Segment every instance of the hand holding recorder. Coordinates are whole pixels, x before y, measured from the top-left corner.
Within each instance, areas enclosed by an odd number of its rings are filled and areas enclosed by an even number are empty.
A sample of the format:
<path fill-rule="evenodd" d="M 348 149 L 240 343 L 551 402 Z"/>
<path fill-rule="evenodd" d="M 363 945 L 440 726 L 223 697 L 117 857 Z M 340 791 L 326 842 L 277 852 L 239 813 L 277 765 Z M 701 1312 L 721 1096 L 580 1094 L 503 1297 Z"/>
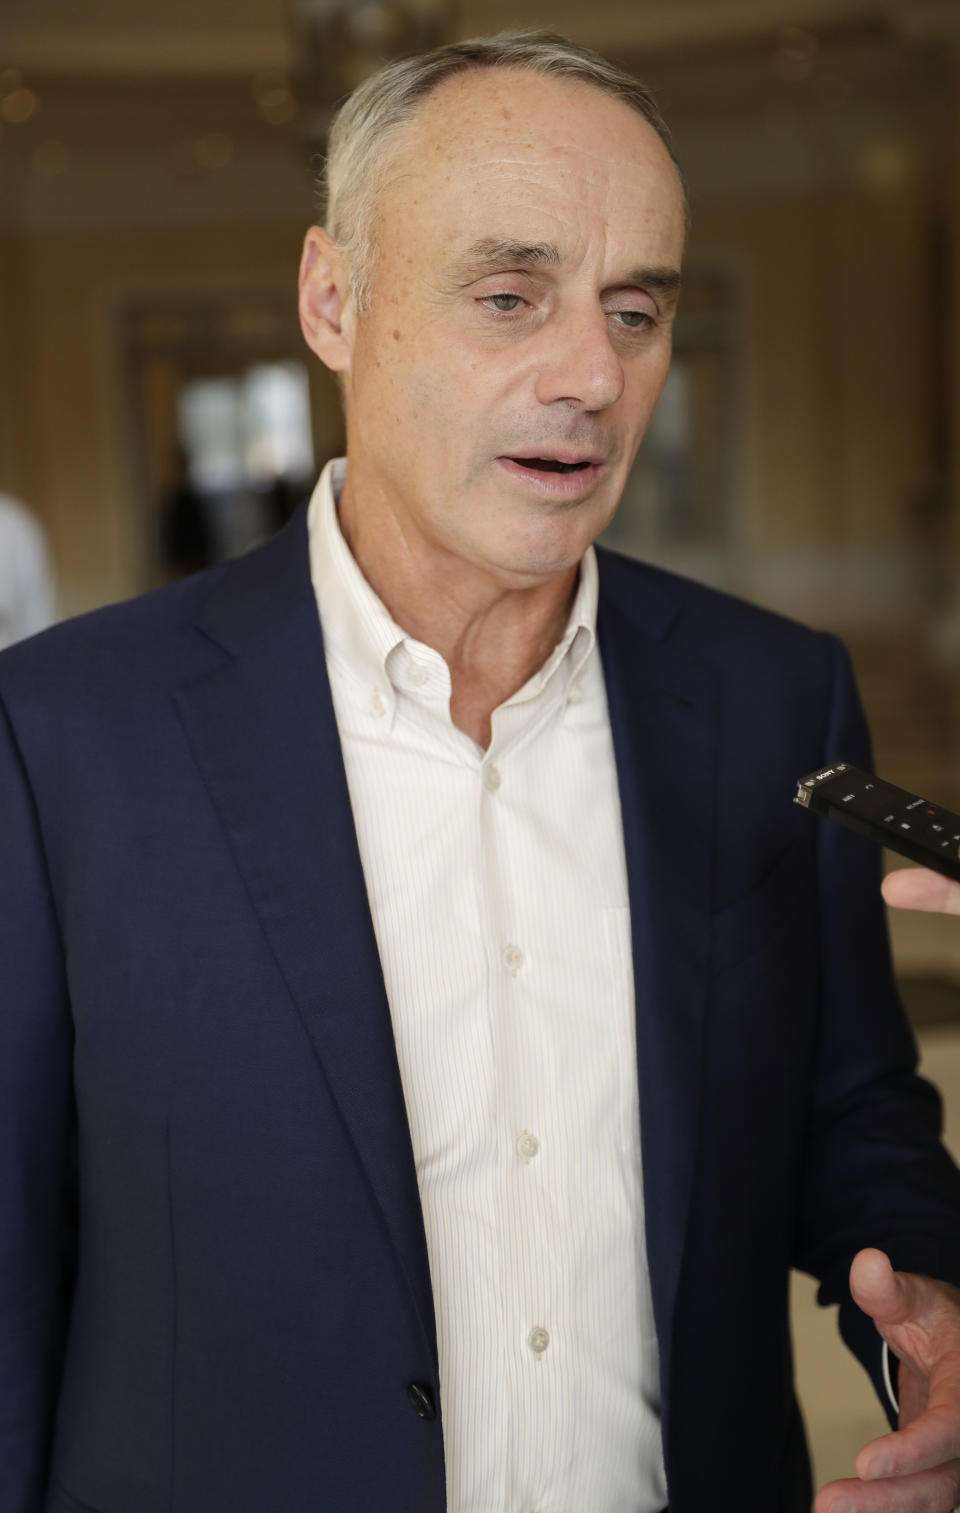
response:
<path fill-rule="evenodd" d="M 887 875 L 881 888 L 886 902 L 893 907 L 960 914 L 960 816 L 844 762 L 836 762 L 799 781 L 796 802 L 922 864 L 920 868 L 904 869 Z"/>

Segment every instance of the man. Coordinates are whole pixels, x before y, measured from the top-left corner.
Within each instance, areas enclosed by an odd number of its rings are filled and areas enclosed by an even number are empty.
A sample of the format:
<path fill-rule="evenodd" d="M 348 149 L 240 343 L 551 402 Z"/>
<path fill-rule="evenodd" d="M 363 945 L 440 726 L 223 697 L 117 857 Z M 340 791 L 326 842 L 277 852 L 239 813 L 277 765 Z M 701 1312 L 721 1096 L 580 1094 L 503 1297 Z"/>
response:
<path fill-rule="evenodd" d="M 790 1264 L 814 1271 L 884 1398 L 899 1390 L 903 1428 L 862 1451 L 855 1478 L 821 1492 L 819 1509 L 948 1509 L 960 1484 L 959 1182 L 938 1144 L 936 1096 L 913 1076 L 913 1048 L 892 989 L 870 847 L 798 814 L 793 782 L 837 751 L 864 761 L 866 738 L 844 655 L 831 639 L 590 547 L 611 516 L 667 372 L 684 234 L 684 196 L 653 105 L 629 78 L 559 39 L 515 36 L 460 45 L 389 67 L 348 102 L 331 139 L 329 228 L 308 233 L 300 280 L 306 341 L 344 384 L 348 460 L 326 469 L 305 518 L 244 560 L 48 636 L 0 661 L 5 717 L 0 816 L 8 881 L 2 931 L 2 1507 L 16 1513 L 307 1513 L 319 1509 L 476 1513 L 751 1513 L 810 1507 L 809 1474 L 792 1383 L 786 1300 Z"/>

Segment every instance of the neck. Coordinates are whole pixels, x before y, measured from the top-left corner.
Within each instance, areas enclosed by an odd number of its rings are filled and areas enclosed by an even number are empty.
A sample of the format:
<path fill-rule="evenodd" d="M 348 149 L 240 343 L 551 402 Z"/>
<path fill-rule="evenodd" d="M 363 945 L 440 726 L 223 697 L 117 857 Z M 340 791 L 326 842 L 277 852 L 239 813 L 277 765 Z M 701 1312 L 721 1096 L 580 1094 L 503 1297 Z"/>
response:
<path fill-rule="evenodd" d="M 491 740 L 491 713 L 522 686 L 540 668 L 563 634 L 577 586 L 578 565 L 544 582 L 511 582 L 420 539 L 411 540 L 392 511 L 359 507 L 348 473 L 339 507 L 340 528 L 358 566 L 397 624 L 409 635 L 436 650 L 445 659 L 451 676 L 451 718 L 485 750 Z"/>

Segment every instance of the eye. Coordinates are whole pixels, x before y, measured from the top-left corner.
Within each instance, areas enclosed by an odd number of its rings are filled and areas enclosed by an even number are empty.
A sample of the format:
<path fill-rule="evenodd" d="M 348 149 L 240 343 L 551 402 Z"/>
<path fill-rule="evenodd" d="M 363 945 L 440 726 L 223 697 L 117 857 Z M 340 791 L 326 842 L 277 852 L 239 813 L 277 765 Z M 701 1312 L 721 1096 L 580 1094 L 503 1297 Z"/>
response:
<path fill-rule="evenodd" d="M 513 313 L 523 301 L 517 294 L 503 292 L 485 296 L 479 302 L 483 305 L 491 307 L 501 313 Z"/>
<path fill-rule="evenodd" d="M 653 318 L 647 312 L 636 310 L 623 310 L 611 312 L 619 322 L 629 329 L 640 329 L 654 324 Z"/>

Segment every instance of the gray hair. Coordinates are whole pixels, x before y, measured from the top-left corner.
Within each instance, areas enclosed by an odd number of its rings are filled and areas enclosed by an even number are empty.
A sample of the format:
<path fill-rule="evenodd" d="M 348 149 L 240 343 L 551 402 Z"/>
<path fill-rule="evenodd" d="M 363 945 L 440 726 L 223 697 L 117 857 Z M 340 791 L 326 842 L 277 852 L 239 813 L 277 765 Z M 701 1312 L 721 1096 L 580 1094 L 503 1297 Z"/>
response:
<path fill-rule="evenodd" d="M 351 268 L 351 287 L 359 314 L 368 308 L 376 249 L 376 215 L 378 200 L 393 161 L 390 147 L 422 101 L 447 79 L 471 69 L 512 68 L 550 77 L 569 78 L 589 83 L 631 107 L 652 126 L 668 151 L 683 188 L 683 179 L 667 128 L 649 91 L 636 78 L 596 53 L 549 31 L 521 30 L 446 44 L 426 53 L 393 61 L 363 82 L 341 105 L 331 125 L 325 169 L 318 186 L 326 201 L 325 228 L 345 253 Z"/>

